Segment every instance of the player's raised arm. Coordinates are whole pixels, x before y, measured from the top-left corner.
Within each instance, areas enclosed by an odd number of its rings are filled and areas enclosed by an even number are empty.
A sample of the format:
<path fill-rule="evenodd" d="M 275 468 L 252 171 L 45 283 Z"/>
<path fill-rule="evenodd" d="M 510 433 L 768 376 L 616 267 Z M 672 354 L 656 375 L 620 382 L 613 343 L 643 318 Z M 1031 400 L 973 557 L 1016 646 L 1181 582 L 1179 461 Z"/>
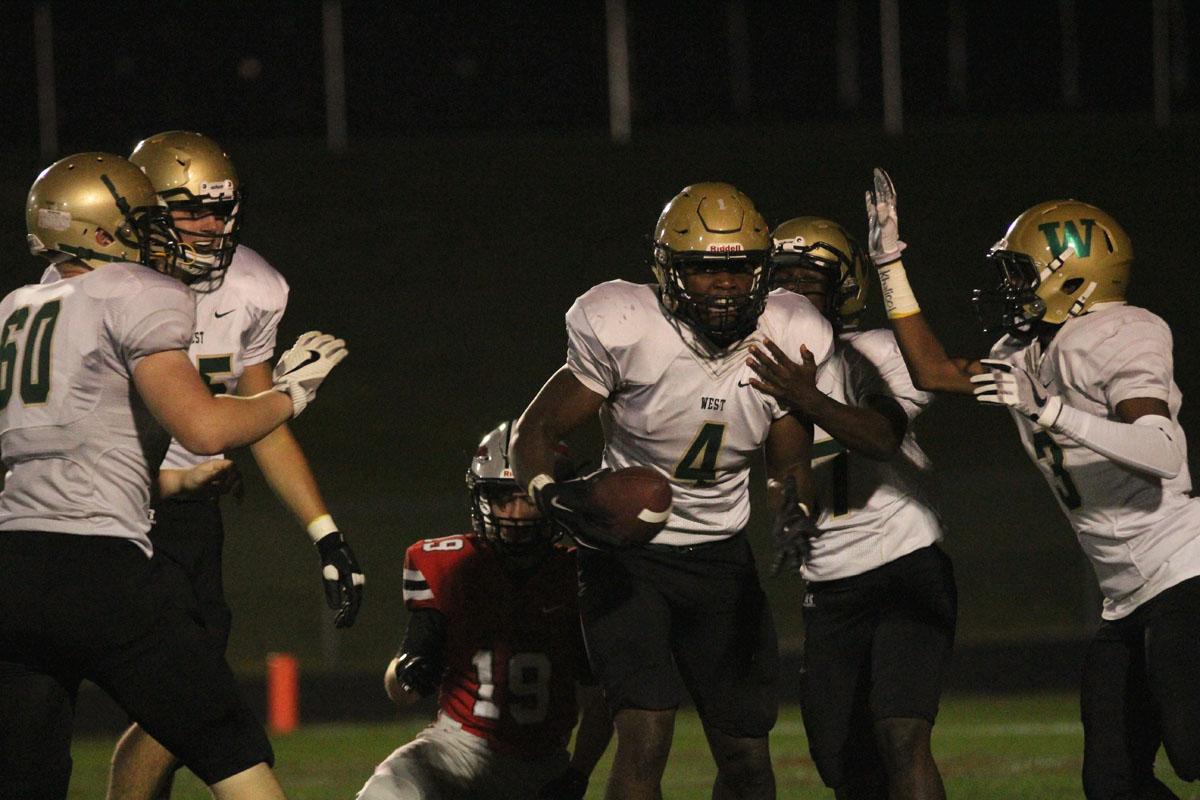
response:
<path fill-rule="evenodd" d="M 986 369 L 975 359 L 949 357 L 922 312 L 908 281 L 901 254 L 906 245 L 899 239 L 895 188 L 890 178 L 884 170 L 877 167 L 874 171 L 874 189 L 866 191 L 866 207 L 869 227 L 868 248 L 871 259 L 878 270 L 884 303 L 889 321 L 917 389 L 972 395 L 974 387 L 970 380 L 971 376 L 984 373 Z"/>

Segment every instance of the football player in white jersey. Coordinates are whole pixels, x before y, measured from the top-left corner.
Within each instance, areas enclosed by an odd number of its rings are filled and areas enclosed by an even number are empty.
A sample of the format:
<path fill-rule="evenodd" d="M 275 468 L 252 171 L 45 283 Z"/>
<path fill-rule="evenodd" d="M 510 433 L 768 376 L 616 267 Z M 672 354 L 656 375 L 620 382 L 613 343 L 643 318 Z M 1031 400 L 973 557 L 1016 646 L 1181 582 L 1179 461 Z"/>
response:
<path fill-rule="evenodd" d="M 1129 237 L 1113 217 L 1093 205 L 1073 200 L 1044 201 L 1021 213 L 987 255 L 1000 280 L 994 289 L 976 291 L 975 305 L 986 328 L 1004 333 L 987 359 L 950 358 L 932 331 L 908 283 L 901 256 L 894 187 L 885 172 L 876 169 L 874 191 L 867 194 L 872 258 L 878 267 L 890 321 L 917 386 L 926 390 L 975 395 L 981 402 L 1008 407 L 1026 450 L 1049 484 L 1095 570 L 1104 597 L 1101 626 L 1089 648 L 1084 667 L 1081 702 L 1085 736 L 1083 783 L 1087 798 L 1174 797 L 1152 772 L 1160 741 L 1176 773 L 1185 780 L 1200 779 L 1200 697 L 1194 678 L 1200 671 L 1200 499 L 1192 498 L 1185 437 L 1177 419 L 1182 397 L 1174 381 L 1171 331 L 1160 317 L 1125 302 L 1133 253 Z"/>
<path fill-rule="evenodd" d="M 196 327 L 188 354 L 213 393 L 251 396 L 269 388 L 277 329 L 286 307 L 289 287 L 284 278 L 260 255 L 240 242 L 243 190 L 232 160 L 214 140 L 196 132 L 170 131 L 148 137 L 137 144 L 129 159 L 146 174 L 172 215 L 183 246 L 182 270 L 197 296 Z M 224 650 L 229 638 L 231 618 L 222 583 L 223 525 L 216 495 L 167 498 L 155 504 L 155 524 L 151 532 L 157 557 L 165 559 L 178 594 Z M 361 601 L 365 579 L 351 549 L 330 516 L 304 453 L 286 424 L 251 446 L 252 454 L 274 492 L 311 535 L 319 552 L 327 604 L 337 610 L 336 627 L 352 626 Z M 173 757 L 135 725 L 120 739 L 113 756 L 109 796 L 136 800 L 170 796 Z M 175 440 L 164 459 L 164 467 L 184 469 L 203 460 Z"/>
<path fill-rule="evenodd" d="M 151 488 L 172 436 L 196 453 L 212 454 L 252 443 L 300 412 L 346 350 L 340 339 L 308 333 L 275 366 L 273 388 L 250 398 L 213 397 L 186 356 L 195 322 L 194 296 L 179 280 L 174 227 L 144 173 L 120 156 L 89 152 L 64 159 L 44 170 L 30 188 L 26 211 L 30 248 L 57 266 L 41 284 L 19 288 L 0 301 L 0 449 L 8 475 L 0 499 L 0 710 L 0 797 L 64 797 L 70 771 L 70 714 L 61 710 L 85 677 L 104 689 L 123 709 L 203 780 L 218 798 L 283 798 L 270 767 L 272 750 L 252 710 L 247 706 L 219 649 L 168 592 L 149 536 Z M 29 703 L 28 686 L 42 694 Z"/>
<path fill-rule="evenodd" d="M 582 545 L 605 538 L 602 514 L 589 501 L 589 480 L 555 481 L 551 478 L 557 441 L 599 413 L 605 439 L 603 467 L 650 466 L 672 481 L 673 511 L 665 527 L 645 548 L 580 549 L 580 607 L 592 668 L 615 715 L 617 746 L 606 797 L 633 800 L 656 797 L 669 751 L 676 709 L 686 689 L 697 707 L 718 769 L 713 798 L 773 798 L 776 792 L 767 739 L 777 715 L 778 652 L 774 627 L 744 530 L 749 519 L 749 464 L 764 451 L 783 545 L 790 548 L 811 531 L 811 425 L 788 413 L 777 401 L 750 386 L 749 346 L 771 339 L 795 359 L 805 344 L 823 365 L 832 347 L 832 327 L 807 300 L 789 292 L 769 293 L 769 230 L 749 199 L 728 183 L 702 183 L 687 187 L 666 205 L 655 228 L 652 266 L 658 285 L 611 281 L 590 289 L 567 311 L 567 363 L 550 378 L 519 420 L 513 444 L 514 472 L 546 514 L 577 533 Z"/>
<path fill-rule="evenodd" d="M 814 358 L 805 350 L 798 364 L 772 346 L 767 353 L 754 348 L 755 385 L 815 424 L 814 467 L 820 536 L 813 539 L 800 571 L 807 582 L 803 606 L 805 638 L 801 704 L 811 755 L 824 781 L 840 800 L 909 800 L 946 797 L 929 742 L 954 638 L 957 598 L 951 562 L 936 544 L 944 536 L 923 484 L 932 466 L 915 439 L 910 425 L 932 396 L 915 388 L 890 330 L 857 330 L 857 319 L 865 304 L 868 285 L 865 256 L 840 224 L 817 217 L 799 217 L 780 224 L 773 232 L 772 285 L 804 295 L 830 320 L 836 332 L 834 355 L 837 378 L 829 394 L 816 387 Z"/>

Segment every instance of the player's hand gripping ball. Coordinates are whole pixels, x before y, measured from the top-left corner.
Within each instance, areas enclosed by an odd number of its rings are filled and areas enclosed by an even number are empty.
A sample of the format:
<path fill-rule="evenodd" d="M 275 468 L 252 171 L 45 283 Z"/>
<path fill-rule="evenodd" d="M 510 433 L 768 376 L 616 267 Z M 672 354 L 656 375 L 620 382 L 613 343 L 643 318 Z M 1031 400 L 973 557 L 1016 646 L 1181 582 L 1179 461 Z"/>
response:
<path fill-rule="evenodd" d="M 639 545 L 647 543 L 664 528 L 670 516 L 672 507 L 672 493 L 669 481 L 652 468 L 636 466 L 608 472 L 600 476 L 592 486 L 592 502 L 607 513 L 613 536 L 626 545 Z"/>

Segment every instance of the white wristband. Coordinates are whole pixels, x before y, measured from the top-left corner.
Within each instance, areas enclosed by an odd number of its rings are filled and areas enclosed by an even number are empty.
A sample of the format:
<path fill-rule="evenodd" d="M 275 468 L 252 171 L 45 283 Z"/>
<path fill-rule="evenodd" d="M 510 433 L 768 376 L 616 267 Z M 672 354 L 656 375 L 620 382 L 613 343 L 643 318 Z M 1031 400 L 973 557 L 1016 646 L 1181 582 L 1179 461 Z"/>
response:
<path fill-rule="evenodd" d="M 921 311 L 910 285 L 902 261 L 898 260 L 879 266 L 878 269 L 884 305 L 889 319 L 895 319 L 915 315 Z"/>
<path fill-rule="evenodd" d="M 337 532 L 338 528 L 334 522 L 330 514 L 327 513 L 314 519 L 307 524 L 306 529 L 308 534 L 314 543 L 328 535 Z"/>
<path fill-rule="evenodd" d="M 549 474 L 544 473 L 540 473 L 530 480 L 527 489 L 528 496 L 535 499 L 536 493 L 555 481 Z"/>

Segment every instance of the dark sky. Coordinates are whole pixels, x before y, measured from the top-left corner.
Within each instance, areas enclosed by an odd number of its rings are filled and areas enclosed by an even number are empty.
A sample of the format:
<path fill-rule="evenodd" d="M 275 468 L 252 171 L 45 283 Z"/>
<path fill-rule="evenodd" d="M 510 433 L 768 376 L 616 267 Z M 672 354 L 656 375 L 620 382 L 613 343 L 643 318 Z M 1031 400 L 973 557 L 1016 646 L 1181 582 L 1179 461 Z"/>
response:
<path fill-rule="evenodd" d="M 221 139 L 322 135 L 324 128 L 320 3 L 278 0 L 196 2 L 127 0 L 96 5 L 51 0 L 62 151 L 100 146 L 122 150 L 147 131 L 175 127 L 204 130 Z M 371 137 L 488 130 L 596 130 L 607 125 L 604 1 L 493 3 L 344 1 L 344 24 L 350 135 Z M 787 124 L 847 115 L 837 105 L 835 53 L 837 2 L 744 2 L 751 106 L 736 112 L 730 74 L 729 2 L 670 3 L 628 0 L 636 126 Z M 951 101 L 947 69 L 948 2 L 900 1 L 906 113 L 910 115 L 1052 113 L 1061 109 L 1059 3 L 1048 0 L 966 3 L 968 98 L 961 107 Z M 1150 2 L 1077 0 L 1082 108 L 1149 114 L 1151 106 Z M 0 53 L 0 144 L 22 148 L 37 146 L 32 0 L 4 3 L 5 48 Z M 879 115 L 878 3 L 858 0 L 856 10 L 862 100 L 854 116 Z M 1177 53 L 1184 59 L 1173 101 L 1175 110 L 1195 110 L 1197 93 L 1189 81 L 1200 13 L 1194 3 L 1176 2 Z"/>

